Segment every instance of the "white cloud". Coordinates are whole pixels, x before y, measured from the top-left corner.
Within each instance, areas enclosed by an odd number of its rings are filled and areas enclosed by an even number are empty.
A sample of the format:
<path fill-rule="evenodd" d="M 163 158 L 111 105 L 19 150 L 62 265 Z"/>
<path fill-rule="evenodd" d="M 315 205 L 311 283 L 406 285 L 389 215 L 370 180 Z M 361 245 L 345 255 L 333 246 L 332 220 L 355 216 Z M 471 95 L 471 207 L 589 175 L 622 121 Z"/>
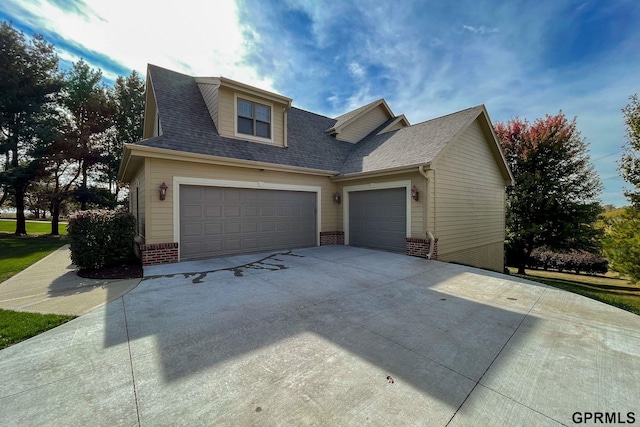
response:
<path fill-rule="evenodd" d="M 476 27 L 468 25 L 463 25 L 463 29 L 464 29 L 471 32 L 475 34 L 485 35 L 486 34 L 494 34 L 499 32 L 499 28 L 490 28 L 483 26 Z"/>
<path fill-rule="evenodd" d="M 115 62 L 126 68 L 137 70 L 144 75 L 147 63 L 152 63 L 186 73 L 206 76 L 221 75 L 269 89 L 273 86 L 269 78 L 257 75 L 253 69 L 238 62 L 245 51 L 244 39 L 238 22 L 236 4 L 229 0 L 217 0 L 213 2 L 204 2 L 197 0 L 182 0 L 178 2 L 162 2 L 143 0 L 86 0 L 86 15 L 78 14 L 60 9 L 56 4 L 47 0 L 38 0 L 27 2 L 16 0 L 7 0 L 13 3 L 14 8 L 23 10 L 37 17 L 29 22 L 31 27 L 58 34 L 61 38 L 80 44 L 83 49 L 107 55 Z M 77 55 L 62 50 L 57 46 L 61 58 L 77 59 Z"/>
<path fill-rule="evenodd" d="M 361 66 L 356 62 L 354 61 L 349 64 L 348 69 L 352 76 L 360 80 L 361 79 L 365 76 L 365 71 L 362 66 Z"/>

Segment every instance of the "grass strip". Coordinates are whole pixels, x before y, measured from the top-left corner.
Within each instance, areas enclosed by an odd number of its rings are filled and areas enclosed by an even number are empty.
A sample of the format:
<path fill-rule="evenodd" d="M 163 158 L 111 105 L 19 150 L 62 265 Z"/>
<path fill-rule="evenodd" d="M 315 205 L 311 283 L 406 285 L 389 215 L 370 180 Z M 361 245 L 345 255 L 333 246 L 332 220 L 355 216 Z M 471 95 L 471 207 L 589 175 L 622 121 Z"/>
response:
<path fill-rule="evenodd" d="M 25 340 L 69 321 L 75 318 L 75 316 L 50 314 L 44 314 L 20 312 L 0 309 L 0 350 L 9 346 Z"/>
<path fill-rule="evenodd" d="M 33 236 L 17 236 L 5 233 L 0 233 L 0 283 L 6 280 L 39 260 L 43 258 L 54 250 L 64 245 L 68 242 L 66 236 L 49 236 L 45 235 Z"/>
<path fill-rule="evenodd" d="M 640 296 L 623 294 L 602 290 L 594 289 L 592 283 L 585 283 L 583 287 L 579 284 L 573 284 L 566 281 L 549 278 L 543 278 L 535 276 L 513 274 L 514 276 L 529 280 L 535 281 L 557 288 L 565 290 L 588 297 L 595 300 L 617 307 L 640 316 Z"/>
<path fill-rule="evenodd" d="M 26 221 L 26 228 L 27 234 L 51 234 L 51 221 Z M 0 219 L 0 232 L 14 234 L 16 226 L 16 221 L 11 219 Z M 67 233 L 66 226 L 67 228 L 67 223 L 59 223 L 59 234 L 66 235 Z"/>

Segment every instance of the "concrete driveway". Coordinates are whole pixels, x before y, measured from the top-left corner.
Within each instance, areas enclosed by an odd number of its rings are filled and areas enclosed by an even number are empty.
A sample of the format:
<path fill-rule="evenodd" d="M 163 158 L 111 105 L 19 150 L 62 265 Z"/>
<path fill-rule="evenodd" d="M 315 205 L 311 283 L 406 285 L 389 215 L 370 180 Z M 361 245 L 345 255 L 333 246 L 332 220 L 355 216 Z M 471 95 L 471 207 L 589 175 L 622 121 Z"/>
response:
<path fill-rule="evenodd" d="M 640 317 L 586 298 L 535 283 L 471 268 L 354 247 L 326 246 L 285 252 L 239 256 L 147 268 L 141 285 L 124 296 L 69 323 L 0 352 L 0 425 L 261 425 L 422 425 L 437 426 L 502 425 L 573 425 L 598 412 L 621 421 L 640 420 Z"/>

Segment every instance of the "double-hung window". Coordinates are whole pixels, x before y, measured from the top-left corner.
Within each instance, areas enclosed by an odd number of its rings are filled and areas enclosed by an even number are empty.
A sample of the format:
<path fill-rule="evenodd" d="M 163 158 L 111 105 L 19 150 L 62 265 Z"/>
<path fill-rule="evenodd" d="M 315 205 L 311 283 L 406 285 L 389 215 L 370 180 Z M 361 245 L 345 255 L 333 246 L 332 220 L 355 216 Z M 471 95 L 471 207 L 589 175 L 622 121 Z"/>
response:
<path fill-rule="evenodd" d="M 252 135 L 257 137 L 271 139 L 271 108 L 265 105 L 239 98 L 237 100 L 237 132 L 240 134 Z"/>

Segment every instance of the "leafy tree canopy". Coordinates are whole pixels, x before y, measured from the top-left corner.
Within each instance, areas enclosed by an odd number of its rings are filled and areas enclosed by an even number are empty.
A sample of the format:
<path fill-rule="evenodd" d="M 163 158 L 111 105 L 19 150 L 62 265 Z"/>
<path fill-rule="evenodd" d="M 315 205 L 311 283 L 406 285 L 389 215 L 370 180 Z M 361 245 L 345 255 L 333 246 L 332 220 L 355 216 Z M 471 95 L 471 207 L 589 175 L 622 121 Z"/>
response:
<path fill-rule="evenodd" d="M 16 234 L 26 234 L 24 197 L 29 185 L 43 173 L 41 159 L 47 150 L 55 131 L 57 112 L 55 102 L 62 85 L 61 75 L 58 70 L 58 60 L 55 54 L 53 45 L 46 42 L 42 36 L 36 35 L 29 39 L 5 22 L 0 24 L 0 153 L 3 166 L 0 172 L 0 184 L 3 188 L 3 193 L 12 193 L 17 212 Z"/>
<path fill-rule="evenodd" d="M 640 210 L 632 208 L 626 208 L 616 215 L 606 219 L 607 228 L 606 236 L 603 242 L 603 249 L 605 256 L 609 259 L 611 268 L 615 271 L 627 275 L 633 283 L 640 282 Z"/>
<path fill-rule="evenodd" d="M 619 170 L 623 179 L 633 186 L 632 189 L 625 191 L 625 195 L 636 208 L 640 208 L 640 100 L 637 94 L 630 96 L 630 103 L 622 110 L 625 120 L 628 143 L 619 164 Z"/>
<path fill-rule="evenodd" d="M 532 123 L 516 118 L 506 124 L 496 123 L 495 130 L 515 179 L 515 185 L 507 189 L 507 247 L 515 254 L 520 272 L 524 274 L 524 267 L 534 249 L 544 247 L 554 250 L 582 249 L 594 251 L 598 245 L 596 237 L 600 231 L 594 226 L 601 209 L 597 199 L 602 190 L 602 184 L 587 154 L 587 146 L 576 127 L 576 120 L 569 121 L 561 111 L 555 116 L 549 115 Z"/>

